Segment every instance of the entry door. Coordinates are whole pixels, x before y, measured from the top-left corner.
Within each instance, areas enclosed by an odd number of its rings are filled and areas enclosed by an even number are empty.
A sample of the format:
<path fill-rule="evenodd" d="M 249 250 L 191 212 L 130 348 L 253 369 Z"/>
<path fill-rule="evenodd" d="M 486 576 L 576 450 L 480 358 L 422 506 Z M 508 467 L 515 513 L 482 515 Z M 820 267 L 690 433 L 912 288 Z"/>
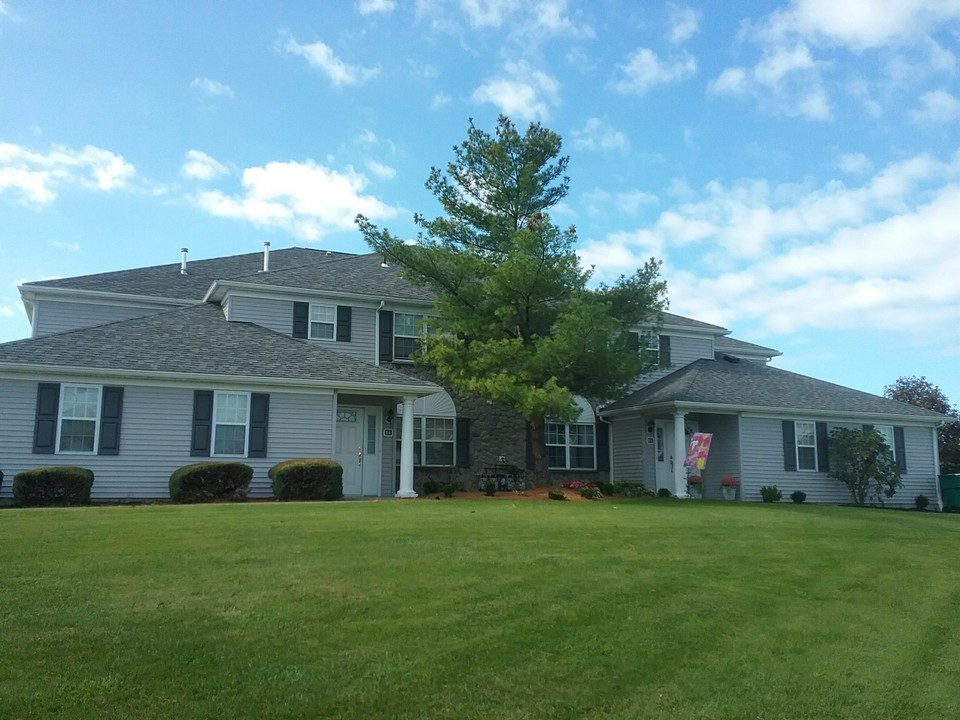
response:
<path fill-rule="evenodd" d="M 675 486 L 673 478 L 674 458 L 674 425 L 673 421 L 655 420 L 655 474 L 657 490 L 664 488 L 668 489 L 672 494 L 675 490 Z"/>
<path fill-rule="evenodd" d="M 337 408 L 337 417 L 335 459 L 343 466 L 343 491 L 345 496 L 378 496 L 380 492 L 381 459 L 380 424 L 380 409 L 375 407 L 350 407 Z"/>

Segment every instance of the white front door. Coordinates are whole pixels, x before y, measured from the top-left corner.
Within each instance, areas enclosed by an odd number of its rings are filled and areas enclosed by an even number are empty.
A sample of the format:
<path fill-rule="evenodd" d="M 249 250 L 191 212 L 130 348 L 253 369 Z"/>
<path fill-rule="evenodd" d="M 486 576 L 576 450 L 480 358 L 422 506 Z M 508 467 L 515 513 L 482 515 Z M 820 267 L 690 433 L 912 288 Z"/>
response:
<path fill-rule="evenodd" d="M 335 453 L 335 459 L 343 468 L 343 491 L 345 496 L 378 496 L 380 492 L 381 463 L 380 418 L 380 409 L 375 407 L 348 407 L 342 406 L 337 408 L 337 419 Z"/>
<path fill-rule="evenodd" d="M 665 420 L 655 420 L 655 438 L 654 442 L 656 490 L 666 488 L 671 494 L 675 492 L 674 474 L 674 422 Z"/>

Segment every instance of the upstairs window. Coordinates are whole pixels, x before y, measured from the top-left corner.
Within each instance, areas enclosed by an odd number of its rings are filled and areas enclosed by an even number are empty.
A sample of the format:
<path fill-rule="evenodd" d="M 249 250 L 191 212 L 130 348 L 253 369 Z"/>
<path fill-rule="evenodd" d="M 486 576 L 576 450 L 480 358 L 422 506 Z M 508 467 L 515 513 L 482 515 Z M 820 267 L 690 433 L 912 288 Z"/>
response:
<path fill-rule="evenodd" d="M 398 360 L 409 360 L 420 347 L 420 336 L 424 323 L 424 315 L 395 312 L 393 318 L 393 342 L 394 348 L 393 359 Z"/>
<path fill-rule="evenodd" d="M 336 328 L 337 310 L 336 306 L 317 304 L 310 304 L 309 338 L 314 339 L 333 340 L 336 336 Z"/>

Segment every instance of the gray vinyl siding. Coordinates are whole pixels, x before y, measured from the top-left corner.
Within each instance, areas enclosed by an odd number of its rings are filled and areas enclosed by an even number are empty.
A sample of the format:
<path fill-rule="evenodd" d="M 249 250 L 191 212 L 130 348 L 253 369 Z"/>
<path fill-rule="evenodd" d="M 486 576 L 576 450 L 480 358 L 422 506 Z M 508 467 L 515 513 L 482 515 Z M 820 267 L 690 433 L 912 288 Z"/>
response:
<path fill-rule="evenodd" d="M 669 368 L 659 369 L 638 378 L 630 387 L 630 392 L 656 381 L 670 373 L 699 359 L 714 359 L 713 337 L 694 337 L 670 335 L 671 351 L 670 355 L 671 363 Z"/>
<path fill-rule="evenodd" d="M 78 329 L 146 316 L 164 309 L 129 305 L 111 305 L 91 303 L 37 300 L 36 317 L 33 335 L 39 336 Z"/>
<path fill-rule="evenodd" d="M 705 470 L 701 473 L 704 480 L 704 497 L 708 499 L 722 499 L 720 481 L 722 477 L 729 475 L 740 478 L 739 434 L 738 430 L 739 420 L 736 415 L 721 415 L 699 414 L 699 431 L 713 434 Z"/>
<path fill-rule="evenodd" d="M 194 388 L 124 385 L 120 454 L 114 457 L 82 454 L 33 455 L 32 450 L 37 381 L 0 379 L 0 468 L 6 476 L 0 491 L 0 498 L 10 500 L 13 476 L 22 470 L 45 466 L 77 465 L 91 469 L 96 474 L 91 496 L 95 500 L 165 499 L 169 497 L 169 475 L 180 466 L 206 460 L 190 456 Z M 277 462 L 295 457 L 331 457 L 333 394 L 271 392 L 268 428 L 268 458 L 240 458 L 255 470 L 250 490 L 253 497 L 267 497 L 272 495 L 267 470 Z M 115 381 L 104 379 L 103 384 L 120 385 Z"/>
<path fill-rule="evenodd" d="M 653 445 L 645 446 L 646 431 L 644 422 L 642 418 L 632 418 L 612 421 L 611 430 L 613 450 L 612 477 L 614 482 L 624 479 L 637 483 L 644 482 L 648 487 L 652 487 L 644 474 L 644 448 L 648 447 L 652 449 Z"/>
<path fill-rule="evenodd" d="M 289 336 L 293 331 L 293 301 L 260 298 L 231 294 L 227 319 L 234 321 L 251 322 Z M 376 363 L 376 310 L 372 308 L 353 307 L 351 321 L 351 342 L 338 342 L 330 340 L 311 340 L 326 348 L 371 363 Z M 338 305 L 334 299 L 323 304 Z"/>
<path fill-rule="evenodd" d="M 789 418 L 743 417 L 741 426 L 743 450 L 741 488 L 743 499 L 750 501 L 761 501 L 760 486 L 775 485 L 782 491 L 784 501 L 788 502 L 792 491 L 801 490 L 807 494 L 806 501 L 814 503 L 850 503 L 851 499 L 847 488 L 824 472 L 784 471 L 782 428 L 781 420 Z M 885 504 L 895 506 L 911 506 L 916 495 L 923 494 L 933 502 L 937 497 L 937 471 L 934 461 L 933 430 L 929 427 L 904 426 L 904 435 L 907 472 L 902 476 L 903 486 L 893 498 L 886 500 Z M 835 427 L 863 427 L 860 423 L 828 423 L 828 432 Z"/>

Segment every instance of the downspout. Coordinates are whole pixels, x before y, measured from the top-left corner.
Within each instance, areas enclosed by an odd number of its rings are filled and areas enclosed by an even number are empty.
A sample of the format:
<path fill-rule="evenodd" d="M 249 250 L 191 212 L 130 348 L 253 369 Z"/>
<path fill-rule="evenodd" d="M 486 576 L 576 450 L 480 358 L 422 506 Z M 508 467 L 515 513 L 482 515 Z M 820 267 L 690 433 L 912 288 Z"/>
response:
<path fill-rule="evenodd" d="M 938 505 L 940 512 L 943 512 L 943 501 L 939 478 L 940 472 L 939 443 L 939 437 L 938 430 L 947 424 L 947 420 L 942 420 L 937 426 L 932 429 L 933 449 L 935 476 L 935 483 Z"/>
<path fill-rule="evenodd" d="M 381 300 L 375 314 L 375 363 L 378 367 L 380 364 L 380 313 L 385 305 L 385 301 Z"/>

